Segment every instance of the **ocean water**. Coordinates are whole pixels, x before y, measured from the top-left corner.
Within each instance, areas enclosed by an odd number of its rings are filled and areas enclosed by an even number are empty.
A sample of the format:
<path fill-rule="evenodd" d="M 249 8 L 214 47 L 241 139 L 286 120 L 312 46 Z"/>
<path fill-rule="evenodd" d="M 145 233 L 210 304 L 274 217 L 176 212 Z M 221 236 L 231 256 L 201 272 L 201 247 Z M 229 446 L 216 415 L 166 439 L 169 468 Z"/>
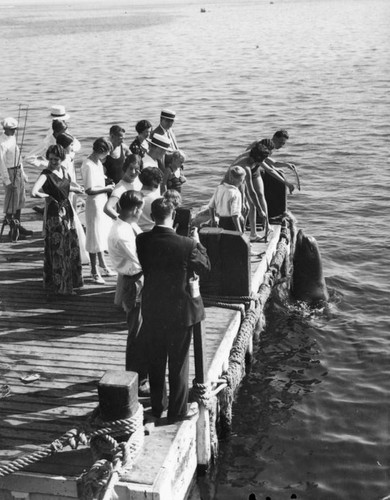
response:
<path fill-rule="evenodd" d="M 0 3 L 0 116 L 17 116 L 19 104 L 29 105 L 24 148 L 26 153 L 49 129 L 49 106 L 63 103 L 71 115 L 69 130 L 83 143 L 77 162 L 89 153 L 93 139 L 106 134 L 110 125 L 120 122 L 126 129 L 129 143 L 135 135 L 134 124 L 145 117 L 157 125 L 161 107 L 172 107 L 178 113 L 175 128 L 180 147 L 187 153 L 185 172 L 188 180 L 183 193 L 186 205 L 199 206 L 207 202 L 228 163 L 256 138 L 270 137 L 279 127 L 289 130 L 290 140 L 276 156 L 296 163 L 303 188 L 289 197 L 289 206 L 299 226 L 318 240 L 331 299 L 328 308 L 310 316 L 284 302 L 282 293 L 275 293 L 267 312 L 267 328 L 260 340 L 252 368 L 236 399 L 232 436 L 222 443 L 217 470 L 201 486 L 203 499 L 245 500 L 252 491 L 258 499 L 355 500 L 378 500 L 390 495 L 390 405 L 389 230 L 390 43 L 388 34 L 390 3 L 385 0 L 310 0 L 152 3 L 116 2 L 48 2 L 41 4 L 5 1 Z"/>

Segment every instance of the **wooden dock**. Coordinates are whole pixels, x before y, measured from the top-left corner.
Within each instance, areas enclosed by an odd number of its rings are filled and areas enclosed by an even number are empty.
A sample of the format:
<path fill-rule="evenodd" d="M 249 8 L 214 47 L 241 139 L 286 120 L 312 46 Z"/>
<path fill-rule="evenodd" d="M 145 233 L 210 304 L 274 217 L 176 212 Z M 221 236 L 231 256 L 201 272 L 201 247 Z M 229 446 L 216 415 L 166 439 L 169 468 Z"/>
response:
<path fill-rule="evenodd" d="M 83 266 L 85 285 L 78 296 L 62 299 L 47 300 L 42 288 L 43 242 L 41 234 L 42 220 L 32 210 L 33 200 L 29 200 L 23 214 L 22 225 L 34 231 L 34 236 L 15 243 L 9 243 L 7 226 L 0 244 L 0 337 L 0 466 L 50 443 L 70 429 L 81 424 L 97 405 L 97 383 L 107 370 L 124 370 L 125 350 L 127 333 L 124 313 L 114 305 L 115 278 L 108 278 L 106 285 L 96 285 L 89 278 L 89 266 Z M 183 500 L 197 468 L 197 415 L 191 420 L 175 424 L 155 426 L 145 438 L 145 443 L 132 469 L 123 475 L 116 491 L 120 499 L 140 499 Z M 0 478 L 0 498 L 6 500 L 20 499 L 45 500 L 77 498 L 76 478 L 94 463 L 88 447 L 72 451 L 68 448 L 19 472 Z M 207 378 L 212 381 L 218 378 L 226 366 L 232 344 L 240 326 L 241 314 L 235 310 L 207 307 L 205 320 L 206 339 Z M 279 240 L 280 226 L 276 226 L 268 245 L 256 243 L 252 247 L 252 290 L 258 290 Z M 39 379 L 26 384 L 21 379 L 28 374 L 38 374 Z M 194 361 L 191 353 L 190 384 L 194 376 Z M 146 398 L 140 400 L 147 409 L 149 402 Z"/>

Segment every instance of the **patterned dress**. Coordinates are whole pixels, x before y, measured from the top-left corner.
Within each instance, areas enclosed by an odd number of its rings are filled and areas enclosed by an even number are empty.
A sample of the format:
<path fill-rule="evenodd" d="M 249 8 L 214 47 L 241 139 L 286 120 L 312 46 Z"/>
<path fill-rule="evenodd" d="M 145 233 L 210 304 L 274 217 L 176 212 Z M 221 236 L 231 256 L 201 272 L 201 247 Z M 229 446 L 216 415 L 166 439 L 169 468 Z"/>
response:
<path fill-rule="evenodd" d="M 138 137 L 136 137 L 129 147 L 131 153 L 136 154 L 143 158 L 145 154 L 148 150 L 148 144 L 145 140 L 141 143 Z"/>
<path fill-rule="evenodd" d="M 45 225 L 44 269 L 43 274 L 44 288 L 54 294 L 63 295 L 71 294 L 74 288 L 78 288 L 83 286 L 79 244 L 74 222 L 73 212 L 68 198 L 70 187 L 70 179 L 63 169 L 63 178 L 60 178 L 50 170 L 46 169 L 41 172 L 48 177 L 42 187 L 42 191 L 49 195 L 47 206 L 47 215 Z"/>

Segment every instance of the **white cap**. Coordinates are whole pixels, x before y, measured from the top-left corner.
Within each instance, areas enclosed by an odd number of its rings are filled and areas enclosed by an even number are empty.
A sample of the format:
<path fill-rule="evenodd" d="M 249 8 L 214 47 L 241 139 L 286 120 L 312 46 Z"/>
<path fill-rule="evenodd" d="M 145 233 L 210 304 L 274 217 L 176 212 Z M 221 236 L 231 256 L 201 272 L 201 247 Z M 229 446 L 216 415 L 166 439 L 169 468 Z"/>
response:
<path fill-rule="evenodd" d="M 18 124 L 17 120 L 11 117 L 7 117 L 2 121 L 2 125 L 4 129 L 16 129 L 18 128 Z"/>

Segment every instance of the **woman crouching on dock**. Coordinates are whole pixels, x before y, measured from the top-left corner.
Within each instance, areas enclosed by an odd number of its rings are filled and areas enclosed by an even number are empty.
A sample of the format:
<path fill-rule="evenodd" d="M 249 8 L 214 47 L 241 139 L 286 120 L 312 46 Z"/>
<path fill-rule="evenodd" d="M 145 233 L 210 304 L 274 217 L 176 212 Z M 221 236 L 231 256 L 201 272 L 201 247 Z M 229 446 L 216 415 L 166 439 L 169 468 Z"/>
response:
<path fill-rule="evenodd" d="M 43 269 L 44 287 L 49 293 L 57 295 L 75 295 L 74 289 L 83 286 L 79 244 L 74 222 L 73 211 L 69 199 L 69 192 L 83 193 L 83 188 L 77 184 L 73 183 L 61 164 L 65 157 L 65 150 L 59 145 L 52 145 L 47 150 L 46 157 L 49 163 L 47 168 L 43 170 L 32 189 L 32 196 L 36 198 L 48 198 L 47 215 L 45 223 L 44 271 Z"/>

